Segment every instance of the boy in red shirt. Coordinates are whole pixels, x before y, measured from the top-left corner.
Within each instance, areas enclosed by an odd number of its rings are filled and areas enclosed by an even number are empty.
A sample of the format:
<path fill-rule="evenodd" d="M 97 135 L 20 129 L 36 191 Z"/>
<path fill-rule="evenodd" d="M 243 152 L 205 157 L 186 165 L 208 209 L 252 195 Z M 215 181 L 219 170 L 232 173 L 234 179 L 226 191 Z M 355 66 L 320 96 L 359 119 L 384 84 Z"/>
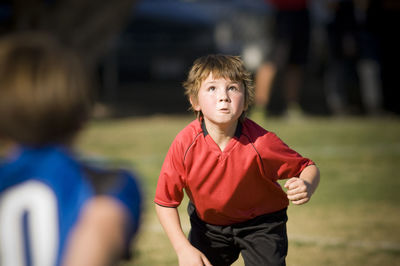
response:
<path fill-rule="evenodd" d="M 291 149 L 273 133 L 264 129 L 246 117 L 246 113 L 254 97 L 254 92 L 250 73 L 245 70 L 242 60 L 238 57 L 221 55 L 209 55 L 196 60 L 184 85 L 186 94 L 198 119 L 192 122 L 179 133 L 173 142 L 165 159 L 158 182 L 155 199 L 157 215 L 178 256 L 179 265 L 231 265 L 241 253 L 246 265 L 285 265 L 285 258 L 287 254 L 286 211 L 290 199 L 294 204 L 303 204 L 309 201 L 319 182 L 319 171 L 311 160 L 303 157 Z M 191 224 L 189 239 L 183 234 L 177 209 L 183 198 L 183 188 L 190 199 L 188 208 Z M 277 181 L 279 179 L 288 179 L 284 186 L 289 190 L 284 192 Z"/>

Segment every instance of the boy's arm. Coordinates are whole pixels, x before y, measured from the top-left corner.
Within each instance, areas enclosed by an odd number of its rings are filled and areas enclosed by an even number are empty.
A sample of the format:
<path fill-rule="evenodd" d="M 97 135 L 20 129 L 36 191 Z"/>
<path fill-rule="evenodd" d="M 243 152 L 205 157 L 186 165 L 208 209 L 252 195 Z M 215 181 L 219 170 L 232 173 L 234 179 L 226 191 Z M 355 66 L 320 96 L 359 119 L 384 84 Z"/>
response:
<path fill-rule="evenodd" d="M 319 183 L 320 177 L 319 169 L 314 165 L 309 165 L 302 171 L 299 177 L 295 177 L 291 178 L 285 183 L 284 187 L 288 189 L 287 192 L 288 199 L 292 201 L 293 204 L 300 205 L 305 203 L 309 201 L 312 195 L 316 189 Z"/>
<path fill-rule="evenodd" d="M 164 207 L 156 204 L 156 209 L 157 215 L 173 247 L 177 254 L 179 262 L 179 265 L 185 266 L 186 265 L 201 265 L 212 266 L 208 260 L 203 253 L 198 250 L 192 246 L 186 237 L 182 229 L 180 221 L 179 214 L 176 208 Z"/>
<path fill-rule="evenodd" d="M 87 205 L 79 221 L 77 226 L 73 231 L 69 238 L 66 255 L 63 259 L 63 266 L 89 266 L 112 265 L 118 261 L 123 252 L 124 246 L 124 239 L 127 217 L 123 208 L 114 199 L 104 196 L 99 196 L 90 201 Z"/>

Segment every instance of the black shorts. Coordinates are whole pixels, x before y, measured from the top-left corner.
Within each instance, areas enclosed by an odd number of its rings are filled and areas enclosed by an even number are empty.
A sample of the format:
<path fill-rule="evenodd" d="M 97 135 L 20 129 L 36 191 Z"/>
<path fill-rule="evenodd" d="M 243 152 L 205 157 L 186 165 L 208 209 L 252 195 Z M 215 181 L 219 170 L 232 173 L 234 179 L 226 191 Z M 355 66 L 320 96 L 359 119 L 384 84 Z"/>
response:
<path fill-rule="evenodd" d="M 262 215 L 247 221 L 227 226 L 221 226 L 208 224 L 202 221 L 196 213 L 195 206 L 189 202 L 188 209 L 191 225 L 191 230 L 189 234 L 189 240 L 192 245 L 204 253 L 213 266 L 230 265 L 238 259 L 240 253 L 241 253 L 246 266 L 279 266 L 286 265 L 285 260 L 288 248 L 288 242 L 286 228 L 287 217 L 286 208 L 280 211 L 274 213 Z"/>

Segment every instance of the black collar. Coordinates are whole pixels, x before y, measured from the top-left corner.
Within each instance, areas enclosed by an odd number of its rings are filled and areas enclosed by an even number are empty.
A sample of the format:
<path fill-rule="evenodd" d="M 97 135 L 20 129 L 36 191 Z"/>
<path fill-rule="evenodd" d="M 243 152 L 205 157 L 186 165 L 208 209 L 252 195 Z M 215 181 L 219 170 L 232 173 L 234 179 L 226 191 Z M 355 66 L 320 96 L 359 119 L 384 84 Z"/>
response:
<path fill-rule="evenodd" d="M 242 127 L 243 127 L 241 122 L 239 121 L 238 121 L 236 130 L 234 136 L 234 137 L 239 138 L 240 138 L 241 134 L 242 134 Z M 209 134 L 206 128 L 205 122 L 203 118 L 201 121 L 201 127 L 203 131 L 204 136 L 207 136 Z"/>

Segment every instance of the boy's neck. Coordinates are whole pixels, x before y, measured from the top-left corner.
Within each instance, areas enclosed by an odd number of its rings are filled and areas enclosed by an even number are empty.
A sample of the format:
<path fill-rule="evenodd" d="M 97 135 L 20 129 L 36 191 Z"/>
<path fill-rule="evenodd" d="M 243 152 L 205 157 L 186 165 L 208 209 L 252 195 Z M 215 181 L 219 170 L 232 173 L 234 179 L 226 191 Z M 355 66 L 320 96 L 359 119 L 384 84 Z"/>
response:
<path fill-rule="evenodd" d="M 224 125 L 217 125 L 205 119 L 204 120 L 207 132 L 214 141 L 219 147 L 222 152 L 235 134 L 237 128 L 238 122 L 237 120 L 235 123 Z"/>

